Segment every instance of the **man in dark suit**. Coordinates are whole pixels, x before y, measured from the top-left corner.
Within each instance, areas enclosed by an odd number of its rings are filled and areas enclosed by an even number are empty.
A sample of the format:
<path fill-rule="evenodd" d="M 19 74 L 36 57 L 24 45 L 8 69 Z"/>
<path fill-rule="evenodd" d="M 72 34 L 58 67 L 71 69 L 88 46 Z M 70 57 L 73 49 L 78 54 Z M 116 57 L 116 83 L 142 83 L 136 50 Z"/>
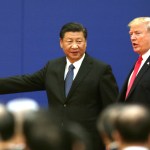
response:
<path fill-rule="evenodd" d="M 127 90 L 130 84 L 134 73 L 133 68 L 131 71 L 128 76 L 120 93 L 118 99 L 119 102 L 134 103 L 138 103 L 146 105 L 150 107 L 150 17 L 138 17 L 140 18 L 136 18 L 129 23 L 128 25 L 130 29 L 129 33 L 134 52 L 138 54 L 138 55 L 142 57 L 142 61 L 138 70 L 137 74 L 135 75 L 136 77 L 128 93 L 127 94 Z"/>
<path fill-rule="evenodd" d="M 60 46 L 63 50 L 66 56 L 64 57 L 49 61 L 42 69 L 35 73 L 31 75 L 26 75 L 18 76 L 7 78 L 0 79 L 0 93 L 2 94 L 20 92 L 43 90 L 46 90 L 49 102 L 50 108 L 56 112 L 60 118 L 60 122 L 63 127 L 67 119 L 75 121 L 81 124 L 85 128 L 86 128 L 92 139 L 94 148 L 92 149 L 103 150 L 102 146 L 96 126 L 96 121 L 99 114 L 102 110 L 104 108 L 110 104 L 115 102 L 118 95 L 118 88 L 114 76 L 112 72 L 111 67 L 103 62 L 96 60 L 91 57 L 86 53 L 87 41 L 87 30 L 81 24 L 77 23 L 67 23 L 61 28 L 60 35 Z M 67 96 L 65 94 L 65 81 L 68 71 L 68 67 L 70 64 L 74 64 L 73 75 L 73 82 L 70 90 Z"/>

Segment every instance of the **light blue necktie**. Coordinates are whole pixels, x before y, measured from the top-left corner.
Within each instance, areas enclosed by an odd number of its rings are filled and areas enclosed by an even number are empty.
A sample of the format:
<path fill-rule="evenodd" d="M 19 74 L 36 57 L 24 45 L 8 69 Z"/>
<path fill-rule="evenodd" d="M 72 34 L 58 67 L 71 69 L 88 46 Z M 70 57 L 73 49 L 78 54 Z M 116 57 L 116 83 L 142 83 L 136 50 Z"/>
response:
<path fill-rule="evenodd" d="M 73 81 L 74 71 L 73 71 L 75 67 L 74 66 L 72 63 L 69 67 L 69 69 L 65 79 L 65 90 L 66 98 L 69 92 Z"/>

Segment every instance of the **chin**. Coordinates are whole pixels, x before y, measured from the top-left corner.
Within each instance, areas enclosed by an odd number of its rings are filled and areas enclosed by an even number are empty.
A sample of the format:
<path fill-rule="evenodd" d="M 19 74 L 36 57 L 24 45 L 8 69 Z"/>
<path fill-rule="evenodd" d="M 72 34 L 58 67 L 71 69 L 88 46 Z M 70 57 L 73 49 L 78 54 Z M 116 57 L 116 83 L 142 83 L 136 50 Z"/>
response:
<path fill-rule="evenodd" d="M 134 49 L 134 52 L 140 54 L 140 50 L 136 49 Z"/>

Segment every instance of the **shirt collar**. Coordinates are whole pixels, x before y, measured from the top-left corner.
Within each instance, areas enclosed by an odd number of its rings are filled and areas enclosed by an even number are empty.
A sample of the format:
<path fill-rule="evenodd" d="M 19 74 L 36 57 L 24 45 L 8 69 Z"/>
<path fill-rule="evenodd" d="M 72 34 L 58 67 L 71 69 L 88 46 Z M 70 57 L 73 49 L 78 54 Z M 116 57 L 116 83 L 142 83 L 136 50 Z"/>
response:
<path fill-rule="evenodd" d="M 142 55 L 143 60 L 147 60 L 147 59 L 150 55 L 150 48 L 146 53 Z"/>
<path fill-rule="evenodd" d="M 79 68 L 85 56 L 85 52 L 84 55 L 77 61 L 73 63 L 73 64 L 75 68 Z M 71 63 L 70 62 L 66 56 L 67 66 L 66 64 L 67 69 Z"/>

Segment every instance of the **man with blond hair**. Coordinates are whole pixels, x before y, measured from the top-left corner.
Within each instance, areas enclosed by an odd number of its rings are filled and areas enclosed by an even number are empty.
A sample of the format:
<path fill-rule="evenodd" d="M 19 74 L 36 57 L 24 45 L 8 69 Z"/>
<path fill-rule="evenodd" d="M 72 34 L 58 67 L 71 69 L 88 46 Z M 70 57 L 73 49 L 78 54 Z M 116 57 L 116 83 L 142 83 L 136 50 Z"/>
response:
<path fill-rule="evenodd" d="M 129 29 L 130 28 L 129 32 L 130 38 L 134 52 L 138 54 L 139 56 L 139 60 L 136 64 L 132 69 L 129 74 L 119 95 L 118 100 L 119 102 L 134 103 L 138 103 L 150 106 L 150 17 L 140 17 L 132 20 L 128 25 Z"/>

